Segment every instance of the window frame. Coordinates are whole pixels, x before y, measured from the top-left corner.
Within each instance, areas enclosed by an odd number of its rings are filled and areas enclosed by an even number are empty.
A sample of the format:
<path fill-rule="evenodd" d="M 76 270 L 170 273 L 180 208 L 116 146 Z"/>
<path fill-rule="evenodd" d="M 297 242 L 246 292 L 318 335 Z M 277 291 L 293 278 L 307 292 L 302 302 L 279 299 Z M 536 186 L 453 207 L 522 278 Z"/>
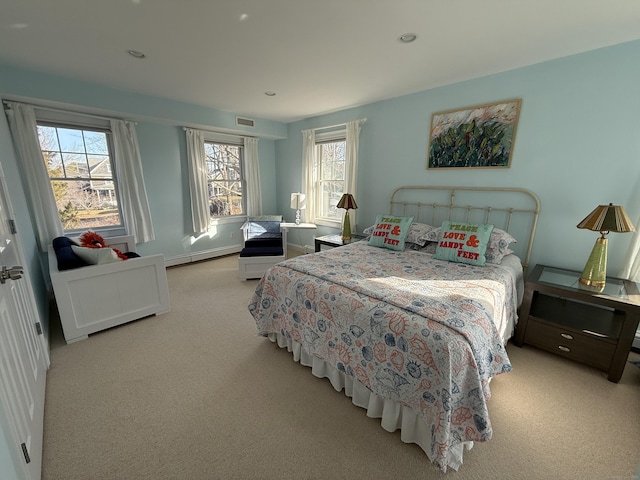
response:
<path fill-rule="evenodd" d="M 125 222 L 125 214 L 123 210 L 117 177 L 117 171 L 115 161 L 115 152 L 110 120 L 98 117 L 77 113 L 40 108 L 34 108 L 37 127 L 44 127 L 65 128 L 103 133 L 105 134 L 114 193 L 116 200 L 120 224 L 112 226 L 91 227 L 91 230 L 106 238 L 128 234 Z M 88 227 L 82 227 L 71 229 L 65 229 L 63 224 L 63 231 L 65 235 L 74 236 L 87 231 Z M 63 179 L 54 179 L 49 177 L 50 186 L 55 181 L 70 181 Z M 92 181 L 88 177 L 86 181 Z"/>
<path fill-rule="evenodd" d="M 229 223 L 245 222 L 247 218 L 247 206 L 246 202 L 247 196 L 247 185 L 245 167 L 245 147 L 243 138 L 239 136 L 214 132 L 203 131 L 204 143 L 213 143 L 231 145 L 240 148 L 240 173 L 241 178 L 240 182 L 242 186 L 242 214 L 215 217 L 209 214 L 209 226 L 221 225 Z M 207 204 L 207 209 L 209 208 L 209 204 Z"/>
<path fill-rule="evenodd" d="M 322 216 L 321 208 L 322 202 L 322 191 L 321 182 L 324 181 L 320 178 L 321 172 L 321 145 L 329 143 L 345 142 L 345 157 L 344 162 L 346 170 L 346 127 L 329 132 L 316 133 L 315 138 L 315 164 L 313 167 L 317 174 L 314 183 L 314 187 L 313 198 L 316 203 L 316 217 L 314 220 L 314 224 L 335 228 L 341 228 L 342 224 L 342 217 L 335 219 L 328 217 Z M 342 179 L 344 191 L 344 182 L 346 182 L 346 178 Z M 346 172 L 343 172 L 343 177 L 345 176 Z"/>

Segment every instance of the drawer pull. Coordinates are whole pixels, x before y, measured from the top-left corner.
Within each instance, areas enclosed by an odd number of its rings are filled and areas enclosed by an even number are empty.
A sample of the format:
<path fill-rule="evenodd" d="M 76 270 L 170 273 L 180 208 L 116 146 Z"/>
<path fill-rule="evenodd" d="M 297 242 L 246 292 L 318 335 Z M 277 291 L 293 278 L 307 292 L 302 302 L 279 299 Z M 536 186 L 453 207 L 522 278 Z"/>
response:
<path fill-rule="evenodd" d="M 575 338 L 571 335 L 566 333 L 561 333 L 560 335 L 565 339 L 569 340 L 573 340 Z"/>
<path fill-rule="evenodd" d="M 558 347 L 561 351 L 565 352 L 569 352 L 571 351 L 570 348 L 567 347 L 562 345 L 559 345 Z"/>

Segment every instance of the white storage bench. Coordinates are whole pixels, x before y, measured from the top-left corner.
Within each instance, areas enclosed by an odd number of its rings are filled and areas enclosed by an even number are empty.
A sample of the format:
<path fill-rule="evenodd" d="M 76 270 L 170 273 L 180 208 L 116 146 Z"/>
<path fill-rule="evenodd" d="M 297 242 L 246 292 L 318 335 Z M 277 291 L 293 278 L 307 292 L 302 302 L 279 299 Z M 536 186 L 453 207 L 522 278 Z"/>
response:
<path fill-rule="evenodd" d="M 124 261 L 99 265 L 91 265 L 78 268 L 60 271 L 54 249 L 49 246 L 49 266 L 51 280 L 66 342 L 70 343 L 87 338 L 90 334 L 148 316 L 164 313 L 170 311 L 170 303 L 164 255 L 153 255 L 130 258 Z M 135 244 L 131 236 L 104 239 L 108 245 L 123 252 L 135 252 Z"/>

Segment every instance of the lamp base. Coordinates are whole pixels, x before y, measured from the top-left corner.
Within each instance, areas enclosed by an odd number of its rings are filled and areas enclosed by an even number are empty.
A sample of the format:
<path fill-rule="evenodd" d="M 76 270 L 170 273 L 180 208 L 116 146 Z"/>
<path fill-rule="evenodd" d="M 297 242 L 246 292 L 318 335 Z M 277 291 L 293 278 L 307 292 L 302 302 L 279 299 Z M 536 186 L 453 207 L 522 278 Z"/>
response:
<path fill-rule="evenodd" d="M 344 217 L 342 236 L 342 241 L 351 240 L 351 234 L 350 219 L 348 210 L 347 210 Z"/>
<path fill-rule="evenodd" d="M 608 241 L 606 237 L 603 236 L 597 239 L 579 280 L 581 284 L 597 289 L 603 289 L 606 284 L 607 245 Z"/>
<path fill-rule="evenodd" d="M 300 209 L 297 209 L 296 211 L 296 215 L 295 224 L 298 225 L 300 224 L 301 220 L 301 214 Z"/>

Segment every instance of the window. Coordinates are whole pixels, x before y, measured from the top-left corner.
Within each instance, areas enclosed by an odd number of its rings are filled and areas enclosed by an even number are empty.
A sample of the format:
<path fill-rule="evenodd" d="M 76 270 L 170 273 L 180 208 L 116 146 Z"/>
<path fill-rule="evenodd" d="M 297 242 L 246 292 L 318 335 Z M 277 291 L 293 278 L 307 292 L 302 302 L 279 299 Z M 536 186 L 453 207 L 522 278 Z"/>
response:
<path fill-rule="evenodd" d="M 244 149 L 242 145 L 209 141 L 205 141 L 205 160 L 207 168 L 207 184 L 209 199 L 209 213 L 212 218 L 245 215 L 244 191 L 243 158 Z"/>
<path fill-rule="evenodd" d="M 83 126 L 72 126 L 54 123 L 38 122 L 38 138 L 64 232 L 77 232 L 89 229 L 96 231 L 119 229 L 123 228 L 122 215 L 113 173 L 111 133 L 107 130 Z"/>
<path fill-rule="evenodd" d="M 336 207 L 342 195 L 346 191 L 345 182 L 346 140 L 343 133 L 342 138 L 323 140 L 320 135 L 316 135 L 316 161 L 314 177 L 317 183 L 315 190 L 316 194 L 316 220 L 322 220 L 332 222 L 341 222 L 342 212 Z"/>

